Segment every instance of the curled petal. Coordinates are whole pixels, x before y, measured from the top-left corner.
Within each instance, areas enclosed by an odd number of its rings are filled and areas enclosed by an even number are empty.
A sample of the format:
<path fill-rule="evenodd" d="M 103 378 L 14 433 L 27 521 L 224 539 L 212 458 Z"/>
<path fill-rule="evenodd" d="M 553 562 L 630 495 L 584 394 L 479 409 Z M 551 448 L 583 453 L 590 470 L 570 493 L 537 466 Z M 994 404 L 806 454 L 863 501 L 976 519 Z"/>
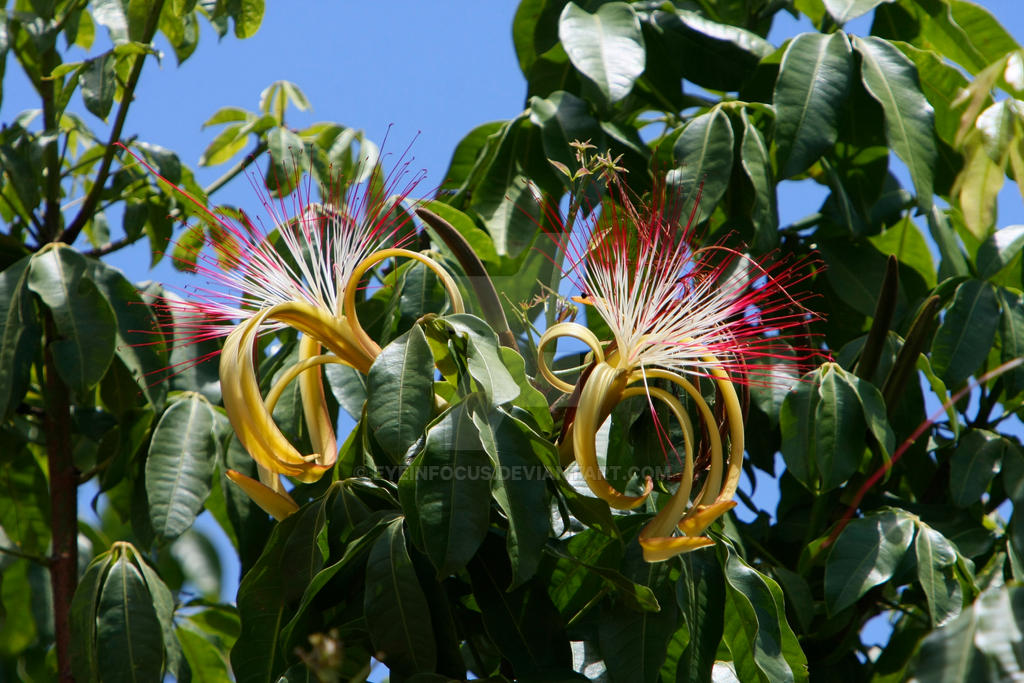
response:
<path fill-rule="evenodd" d="M 550 384 L 564 393 L 572 393 L 575 389 L 575 385 L 566 382 L 557 377 L 547 364 L 543 351 L 544 346 L 549 342 L 558 337 L 567 336 L 580 340 L 589 346 L 594 355 L 595 363 L 602 363 L 606 360 L 600 343 L 595 334 L 587 328 L 575 323 L 566 322 L 553 325 L 545 331 L 538 344 L 538 363 L 540 372 Z"/>
<path fill-rule="evenodd" d="M 225 473 L 230 480 L 237 485 L 261 508 L 277 520 L 281 521 L 297 511 L 299 507 L 286 491 L 277 491 L 261 482 L 229 468 Z"/>
<path fill-rule="evenodd" d="M 599 428 L 620 396 L 626 382 L 626 373 L 603 362 L 595 366 L 582 390 L 572 429 L 572 441 L 577 463 L 586 482 L 593 493 L 615 509 L 633 509 L 645 501 L 653 489 L 653 481 L 647 477 L 644 493 L 638 496 L 629 496 L 617 490 L 607 481 L 597 461 L 595 437 Z"/>
<path fill-rule="evenodd" d="M 416 260 L 424 264 L 441 280 L 451 303 L 452 309 L 457 313 L 464 313 L 464 304 L 456 283 L 448 271 L 433 259 L 423 254 L 400 248 L 390 248 L 374 252 L 362 260 L 354 269 L 346 285 L 342 304 L 343 310 L 338 312 L 339 318 L 343 312 L 344 319 L 348 321 L 356 341 L 365 354 L 371 358 L 371 362 L 381 351 L 379 345 L 367 335 L 359 323 L 356 311 L 356 293 L 360 279 L 371 267 L 384 260 L 394 257 L 403 257 Z M 365 374 L 366 370 L 360 370 Z"/>

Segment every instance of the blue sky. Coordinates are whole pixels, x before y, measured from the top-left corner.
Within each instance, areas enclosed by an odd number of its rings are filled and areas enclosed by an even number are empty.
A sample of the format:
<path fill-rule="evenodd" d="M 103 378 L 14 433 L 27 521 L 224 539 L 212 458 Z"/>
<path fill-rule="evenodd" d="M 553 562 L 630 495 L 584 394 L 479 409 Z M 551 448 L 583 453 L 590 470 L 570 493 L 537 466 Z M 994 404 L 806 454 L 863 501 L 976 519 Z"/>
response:
<path fill-rule="evenodd" d="M 312 112 L 292 112 L 288 122 L 298 128 L 323 119 L 362 129 L 377 142 L 389 133 L 388 150 L 399 154 L 412 139 L 416 164 L 426 169 L 429 177 L 421 188 L 426 194 L 441 181 L 452 150 L 464 134 L 482 122 L 512 118 L 525 107 L 525 82 L 519 70 L 510 34 L 516 3 L 497 0 L 446 0 L 442 2 L 395 0 L 385 3 L 352 1 L 270 0 L 260 32 L 246 41 L 227 36 L 218 45 L 216 36 L 204 25 L 199 47 L 192 58 L 179 67 L 167 45 L 162 64 L 148 63 L 124 132 L 177 151 L 205 185 L 219 176 L 227 166 L 206 169 L 195 166 L 202 151 L 218 131 L 201 129 L 202 123 L 217 109 L 226 105 L 256 110 L 260 91 L 275 80 L 293 80 L 306 94 L 313 106 Z M 181 284 L 183 278 L 165 263 L 150 273 L 147 243 L 111 256 L 110 261 L 125 270 L 131 280 L 154 279 Z M 39 104 L 12 60 L 8 64 L 0 121 L 9 121 L 19 111 Z M 798 193 L 783 187 L 779 206 L 785 223 L 817 210 L 825 193 L 808 192 L 805 182 Z M 983 3 L 1020 41 L 1024 41 L 1024 4 L 1019 0 L 991 0 Z M 1024 206 L 1014 185 L 1008 184 L 1001 198 L 999 226 L 1024 222 Z M 242 177 L 216 196 L 217 201 L 251 206 L 254 198 L 247 181 Z M 781 22 L 771 37 L 776 44 L 803 28 L 793 22 Z M 233 599 L 235 567 L 227 567 L 226 598 Z M 867 33 L 869 23 L 860 19 L 847 27 L 852 32 Z M 106 126 L 87 113 L 82 116 L 104 136 Z M 82 111 L 77 95 L 71 108 Z M 93 51 L 105 49 L 100 39 Z"/>

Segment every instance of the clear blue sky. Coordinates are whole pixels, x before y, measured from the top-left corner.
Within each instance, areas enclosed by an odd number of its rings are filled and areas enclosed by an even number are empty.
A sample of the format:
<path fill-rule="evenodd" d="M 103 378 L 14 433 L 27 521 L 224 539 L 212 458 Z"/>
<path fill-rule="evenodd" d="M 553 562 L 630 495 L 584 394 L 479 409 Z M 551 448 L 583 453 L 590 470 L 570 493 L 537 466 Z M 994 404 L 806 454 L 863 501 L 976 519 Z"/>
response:
<path fill-rule="evenodd" d="M 424 194 L 440 183 L 454 145 L 474 126 L 487 121 L 512 118 L 525 107 L 525 82 L 519 70 L 510 34 L 516 3 L 502 0 L 393 0 L 387 3 L 351 1 L 269 0 L 261 29 L 252 39 L 238 40 L 229 34 L 218 46 L 215 34 L 204 24 L 198 51 L 180 68 L 165 44 L 163 64 L 148 63 L 124 132 L 177 151 L 205 185 L 220 175 L 227 166 L 204 169 L 195 166 L 203 149 L 213 138 L 217 129 L 202 131 L 201 124 L 217 109 L 226 105 L 256 110 L 260 91 L 276 79 L 298 83 L 313 105 L 312 113 L 293 112 L 288 122 L 298 128 L 323 119 L 366 130 L 371 139 L 379 141 L 391 125 L 388 149 L 399 153 L 416 136 L 413 152 L 417 164 L 428 171 Z M 164 263 L 151 273 L 147 243 L 136 248 L 113 255 L 110 260 L 135 281 L 153 279 L 181 284 L 183 278 Z M 0 121 L 10 121 L 18 111 L 40 105 L 13 61 L 9 59 Z M 826 193 L 808 192 L 804 182 L 799 192 L 786 191 L 780 198 L 781 219 L 786 223 L 816 210 Z M 1020 0 L 990 0 L 984 3 L 1020 42 L 1024 40 L 1024 2 Z M 1009 183 L 1001 198 L 999 226 L 1024 222 L 1024 206 L 1016 189 Z M 241 178 L 216 196 L 217 201 L 251 206 L 252 194 L 246 180 Z M 793 22 L 780 22 L 771 38 L 778 43 L 803 28 Z M 237 567 L 226 567 L 226 598 L 233 599 Z M 869 23 L 860 19 L 846 27 L 852 32 L 867 33 Z M 84 117 L 104 137 L 106 126 L 85 112 Z M 763 504 L 771 509 L 771 492 L 761 488 Z M 77 94 L 71 109 L 83 111 Z M 106 48 L 99 38 L 93 52 Z"/>

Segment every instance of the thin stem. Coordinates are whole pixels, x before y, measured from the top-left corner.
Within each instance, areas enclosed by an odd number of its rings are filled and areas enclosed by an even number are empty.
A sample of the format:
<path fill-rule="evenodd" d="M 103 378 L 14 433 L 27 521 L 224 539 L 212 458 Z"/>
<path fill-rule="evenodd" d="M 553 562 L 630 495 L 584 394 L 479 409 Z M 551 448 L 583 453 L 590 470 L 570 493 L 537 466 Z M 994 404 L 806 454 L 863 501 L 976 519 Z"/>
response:
<path fill-rule="evenodd" d="M 17 549 L 4 546 L 0 546 L 0 554 L 28 560 L 43 566 L 50 566 L 51 562 L 49 558 L 22 551 Z"/>
<path fill-rule="evenodd" d="M 240 160 L 231 168 L 204 189 L 204 192 L 207 196 L 216 192 L 251 165 L 264 152 L 268 149 L 268 144 L 261 139 L 251 153 Z"/>

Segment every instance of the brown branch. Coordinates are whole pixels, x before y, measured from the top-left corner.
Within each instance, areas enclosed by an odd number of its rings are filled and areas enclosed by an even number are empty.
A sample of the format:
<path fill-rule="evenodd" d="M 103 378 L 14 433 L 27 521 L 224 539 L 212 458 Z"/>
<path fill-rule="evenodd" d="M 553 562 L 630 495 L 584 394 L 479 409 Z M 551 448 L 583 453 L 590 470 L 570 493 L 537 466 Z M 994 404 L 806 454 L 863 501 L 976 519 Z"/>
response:
<path fill-rule="evenodd" d="M 50 490 L 50 502 L 53 552 L 49 562 L 54 614 L 54 629 L 59 681 L 73 683 L 70 653 L 70 607 L 77 583 L 77 537 L 78 533 L 77 508 L 78 474 L 73 461 L 69 391 L 57 372 L 51 345 L 57 338 L 56 329 L 51 314 L 46 312 L 44 324 L 46 342 L 44 351 L 46 412 L 44 418 Z"/>

